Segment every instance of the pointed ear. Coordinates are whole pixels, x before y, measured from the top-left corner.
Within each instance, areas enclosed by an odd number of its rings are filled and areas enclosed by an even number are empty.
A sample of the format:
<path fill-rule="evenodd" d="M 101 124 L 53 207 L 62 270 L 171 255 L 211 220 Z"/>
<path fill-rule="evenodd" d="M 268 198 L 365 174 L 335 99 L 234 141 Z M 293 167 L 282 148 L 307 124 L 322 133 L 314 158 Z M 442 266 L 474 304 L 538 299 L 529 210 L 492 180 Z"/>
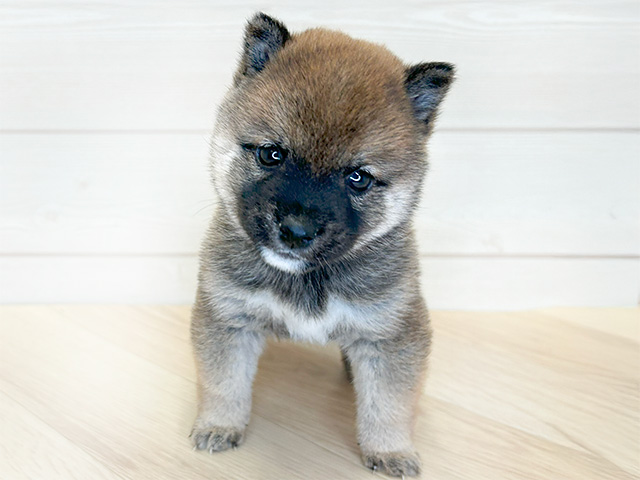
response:
<path fill-rule="evenodd" d="M 435 62 L 431 63 L 421 63 L 407 68 L 405 74 L 405 87 L 412 105 L 415 117 L 430 126 L 435 118 L 436 109 L 447 92 L 454 79 L 454 66 L 448 63 Z"/>
<path fill-rule="evenodd" d="M 264 69 L 271 58 L 273 58 L 289 39 L 290 35 L 285 26 L 279 21 L 263 13 L 257 13 L 248 23 L 245 30 L 244 47 L 238 77 L 246 76 L 249 77 L 254 76 Z"/>

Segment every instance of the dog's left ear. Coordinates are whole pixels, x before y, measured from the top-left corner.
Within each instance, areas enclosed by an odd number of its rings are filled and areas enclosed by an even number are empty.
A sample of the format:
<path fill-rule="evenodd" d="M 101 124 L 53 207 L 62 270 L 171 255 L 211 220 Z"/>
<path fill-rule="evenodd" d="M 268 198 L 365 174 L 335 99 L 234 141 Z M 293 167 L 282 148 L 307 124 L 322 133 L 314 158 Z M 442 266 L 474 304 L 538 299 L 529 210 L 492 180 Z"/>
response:
<path fill-rule="evenodd" d="M 432 63 L 421 63 L 407 68 L 405 72 L 405 87 L 413 108 L 414 114 L 417 119 L 423 122 L 429 127 L 431 127 L 436 113 L 436 109 L 444 97 L 454 79 L 454 66 L 448 63 L 434 62 Z"/>
<path fill-rule="evenodd" d="M 240 67 L 235 82 L 239 82 L 243 76 L 247 77 L 251 77 L 256 75 L 264 69 L 268 63 L 278 52 L 290 38 L 290 34 L 284 24 L 277 20 L 263 13 L 259 13 L 250 19 L 245 29 L 244 46 L 243 52 L 240 63 Z"/>

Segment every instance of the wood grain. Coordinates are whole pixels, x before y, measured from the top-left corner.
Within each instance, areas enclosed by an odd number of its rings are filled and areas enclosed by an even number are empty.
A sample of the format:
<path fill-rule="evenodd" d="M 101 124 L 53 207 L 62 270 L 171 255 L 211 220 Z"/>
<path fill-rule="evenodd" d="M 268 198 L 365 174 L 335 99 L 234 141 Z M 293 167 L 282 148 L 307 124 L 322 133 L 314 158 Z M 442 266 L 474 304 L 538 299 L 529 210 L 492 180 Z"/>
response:
<path fill-rule="evenodd" d="M 440 120 L 442 128 L 640 128 L 640 91 L 639 28 L 640 15 L 636 2 L 623 0 L 586 2 L 580 0 L 535 2 L 414 2 L 408 0 L 390 3 L 377 0 L 364 5 L 332 1 L 322 3 L 271 1 L 266 11 L 283 19 L 294 31 L 322 25 L 385 44 L 407 62 L 450 61 L 458 65 L 459 77 Z M 246 18 L 265 5 L 252 2 L 169 1 L 158 7 L 155 2 L 55 2 L 5 1 L 5 18 L 0 27 L 0 130 L 197 130 L 205 133 L 211 127 L 214 109 L 230 83 Z"/>
<path fill-rule="evenodd" d="M 189 307 L 73 306 L 0 307 L 0 478 L 134 478 L 343 479 L 372 478 L 359 461 L 354 428 L 353 392 L 344 375 L 337 348 L 271 342 L 261 360 L 255 386 L 253 413 L 246 444 L 234 452 L 212 455 L 193 452 L 186 437 L 195 413 L 195 377 L 188 337 Z M 425 463 L 424 479 L 473 479 L 540 480 L 549 478 L 615 480 L 640 479 L 639 442 L 640 427 L 639 390 L 640 336 L 620 335 L 619 323 L 640 329 L 640 309 L 586 309 L 582 308 L 504 313 L 433 312 L 435 339 L 429 379 L 420 406 L 422 413 L 416 426 L 416 445 Z M 607 318 L 594 329 L 589 318 Z"/>
<path fill-rule="evenodd" d="M 70 479 L 109 479 L 115 477 L 109 467 L 99 462 L 77 445 L 3 392 L 4 388 L 0 387 L 0 411 L 2 415 L 0 422 L 2 429 L 0 436 L 0 459 L 2 463 L 0 470 L 1 477 L 10 480 L 46 478 L 65 480 Z M 17 441 L 22 444 L 21 448 L 16 448 Z"/>
<path fill-rule="evenodd" d="M 610 309 L 566 308 L 562 309 L 556 308 L 545 310 L 540 310 L 547 316 L 561 319 L 566 322 L 586 326 L 597 331 L 617 336 L 633 341 L 640 338 L 640 324 L 638 321 L 637 311 L 632 309 Z M 611 315 L 615 315 L 615 321 L 612 321 Z"/>

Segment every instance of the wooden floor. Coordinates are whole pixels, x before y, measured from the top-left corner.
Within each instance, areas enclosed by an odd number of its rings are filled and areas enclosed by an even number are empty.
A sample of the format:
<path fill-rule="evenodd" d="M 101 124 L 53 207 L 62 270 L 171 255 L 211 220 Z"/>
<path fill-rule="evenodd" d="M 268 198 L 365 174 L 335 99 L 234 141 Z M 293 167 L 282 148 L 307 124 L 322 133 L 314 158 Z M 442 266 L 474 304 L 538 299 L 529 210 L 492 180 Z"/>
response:
<path fill-rule="evenodd" d="M 253 415 L 245 445 L 236 451 L 211 455 L 193 451 L 187 439 L 195 413 L 194 367 L 188 337 L 189 307 L 94 306 L 0 307 L 0 479 L 279 479 L 371 479 L 373 474 L 360 465 L 354 429 L 354 397 L 335 348 L 271 343 L 260 362 L 255 388 Z M 595 480 L 640 478 L 640 309 L 552 309 L 513 313 L 434 312 L 435 344 L 415 440 L 424 462 L 424 479 L 558 479 Z"/>

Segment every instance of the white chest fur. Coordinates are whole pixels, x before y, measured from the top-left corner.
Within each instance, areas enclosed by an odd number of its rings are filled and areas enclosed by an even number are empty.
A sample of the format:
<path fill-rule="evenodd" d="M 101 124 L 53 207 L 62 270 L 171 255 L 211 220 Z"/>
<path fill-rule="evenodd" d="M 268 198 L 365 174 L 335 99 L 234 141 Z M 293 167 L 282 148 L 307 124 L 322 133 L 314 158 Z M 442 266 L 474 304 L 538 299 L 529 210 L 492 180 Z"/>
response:
<path fill-rule="evenodd" d="M 338 327 L 353 327 L 365 331 L 381 332 L 385 329 L 380 314 L 383 304 L 377 304 L 363 306 L 346 301 L 335 296 L 330 296 L 323 312 L 318 315 L 310 315 L 282 301 L 268 290 L 261 290 L 243 296 L 242 300 L 244 313 L 248 313 L 257 318 L 264 318 L 285 326 L 292 339 L 297 340 L 323 344 L 328 342 L 331 334 Z"/>

